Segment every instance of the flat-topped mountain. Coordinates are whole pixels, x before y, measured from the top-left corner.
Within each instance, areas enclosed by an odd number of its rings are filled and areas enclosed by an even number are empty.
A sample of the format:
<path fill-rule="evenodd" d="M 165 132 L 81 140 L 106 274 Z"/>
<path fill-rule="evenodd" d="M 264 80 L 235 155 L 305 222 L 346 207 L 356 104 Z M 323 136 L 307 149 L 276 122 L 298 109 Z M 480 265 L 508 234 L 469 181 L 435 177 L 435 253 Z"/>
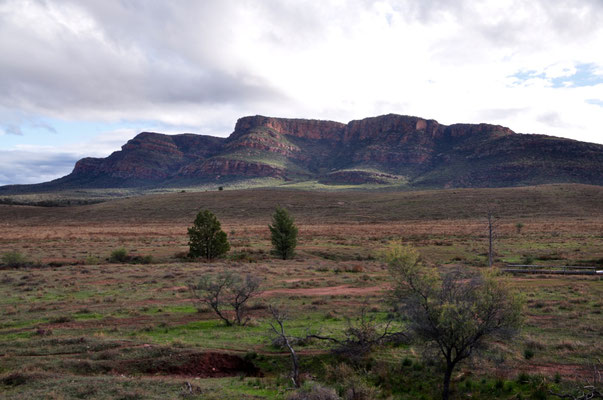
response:
<path fill-rule="evenodd" d="M 344 123 L 329 121 L 252 116 L 239 119 L 229 138 L 190 134 L 170 135 L 148 132 L 140 133 L 107 158 L 85 158 L 77 162 L 72 173 L 60 179 L 37 185 L 16 185 L 0 188 L 0 193 L 59 190 L 68 188 L 163 187 L 226 182 L 267 177 L 288 181 L 316 181 L 326 184 L 364 184 L 417 187 L 496 187 L 553 183 L 581 183 L 603 185 L 603 145 L 582 142 L 543 135 L 519 134 L 503 126 L 487 124 L 463 124 L 443 125 L 434 120 L 390 114 Z"/>

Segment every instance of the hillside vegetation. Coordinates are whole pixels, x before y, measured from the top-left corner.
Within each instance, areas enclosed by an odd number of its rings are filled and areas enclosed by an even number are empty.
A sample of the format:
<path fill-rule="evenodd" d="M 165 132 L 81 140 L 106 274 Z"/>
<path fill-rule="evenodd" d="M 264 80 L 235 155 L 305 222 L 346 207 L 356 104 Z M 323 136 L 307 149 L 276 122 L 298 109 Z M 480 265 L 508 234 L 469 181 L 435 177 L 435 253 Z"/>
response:
<path fill-rule="evenodd" d="M 276 205 L 286 207 L 303 223 L 356 223 L 416 220 L 459 219 L 483 218 L 489 210 L 493 210 L 501 217 L 524 218 L 582 217 L 601 216 L 603 200 L 603 187 L 583 185 L 542 185 L 544 186 L 491 189 L 455 189 L 400 192 L 329 192 L 267 189 L 261 190 L 231 190 L 206 192 L 157 194 L 120 199 L 89 205 L 56 208 L 0 205 L 0 215 L 4 220 L 22 223 L 59 223 L 146 222 L 189 222 L 201 208 L 210 209 L 225 221 L 245 223 L 261 219 L 268 220 Z"/>

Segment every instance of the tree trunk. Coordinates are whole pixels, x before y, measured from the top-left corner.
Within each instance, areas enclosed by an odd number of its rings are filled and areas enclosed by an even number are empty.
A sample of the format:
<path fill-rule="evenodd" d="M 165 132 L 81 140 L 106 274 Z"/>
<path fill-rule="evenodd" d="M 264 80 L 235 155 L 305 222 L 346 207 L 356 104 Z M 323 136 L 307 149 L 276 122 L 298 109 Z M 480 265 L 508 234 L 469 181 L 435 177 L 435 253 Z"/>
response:
<path fill-rule="evenodd" d="M 292 353 L 292 380 L 295 387 L 299 388 L 301 385 L 299 378 L 299 368 L 297 356 L 293 350 Z"/>
<path fill-rule="evenodd" d="M 291 375 L 292 381 L 295 387 L 298 388 L 301 386 L 299 379 L 299 364 L 297 355 L 287 336 L 283 334 L 283 338 L 288 349 L 289 349 L 291 356 L 292 368 Z"/>
<path fill-rule="evenodd" d="M 454 366 L 455 365 L 449 364 L 448 364 L 446 368 L 445 374 L 444 377 L 443 388 L 442 399 L 444 400 L 448 400 L 449 398 L 450 386 L 451 377 Z"/>

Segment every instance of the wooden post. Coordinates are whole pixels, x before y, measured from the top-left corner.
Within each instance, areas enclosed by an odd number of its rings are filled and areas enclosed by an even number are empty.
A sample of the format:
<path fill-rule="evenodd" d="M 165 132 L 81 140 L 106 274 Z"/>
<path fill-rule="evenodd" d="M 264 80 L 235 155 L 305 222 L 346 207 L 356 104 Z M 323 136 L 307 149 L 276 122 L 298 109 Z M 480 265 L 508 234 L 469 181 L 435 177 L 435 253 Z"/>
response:
<path fill-rule="evenodd" d="M 488 255 L 489 263 L 489 267 L 493 267 L 493 220 L 492 222 L 493 217 L 492 212 L 488 210 L 488 221 L 489 243 L 489 248 Z"/>

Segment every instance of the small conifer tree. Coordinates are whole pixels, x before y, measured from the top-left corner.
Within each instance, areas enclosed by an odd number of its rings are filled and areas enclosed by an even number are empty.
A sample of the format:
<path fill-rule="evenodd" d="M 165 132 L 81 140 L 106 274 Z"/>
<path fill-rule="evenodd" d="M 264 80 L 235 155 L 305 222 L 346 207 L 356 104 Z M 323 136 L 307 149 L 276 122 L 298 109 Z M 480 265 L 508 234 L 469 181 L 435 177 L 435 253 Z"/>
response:
<path fill-rule="evenodd" d="M 228 242 L 226 233 L 221 229 L 221 225 L 216 216 L 208 210 L 202 210 L 197 215 L 192 227 L 188 228 L 189 244 L 189 256 L 194 258 L 201 257 L 210 260 L 220 256 L 229 251 L 230 247 Z"/>
<path fill-rule="evenodd" d="M 271 239 L 273 246 L 273 253 L 275 254 L 284 260 L 293 257 L 295 248 L 297 243 L 297 239 L 298 229 L 294 223 L 294 221 L 287 210 L 283 208 L 277 207 L 272 217 L 272 225 L 268 225 L 271 232 Z"/>

